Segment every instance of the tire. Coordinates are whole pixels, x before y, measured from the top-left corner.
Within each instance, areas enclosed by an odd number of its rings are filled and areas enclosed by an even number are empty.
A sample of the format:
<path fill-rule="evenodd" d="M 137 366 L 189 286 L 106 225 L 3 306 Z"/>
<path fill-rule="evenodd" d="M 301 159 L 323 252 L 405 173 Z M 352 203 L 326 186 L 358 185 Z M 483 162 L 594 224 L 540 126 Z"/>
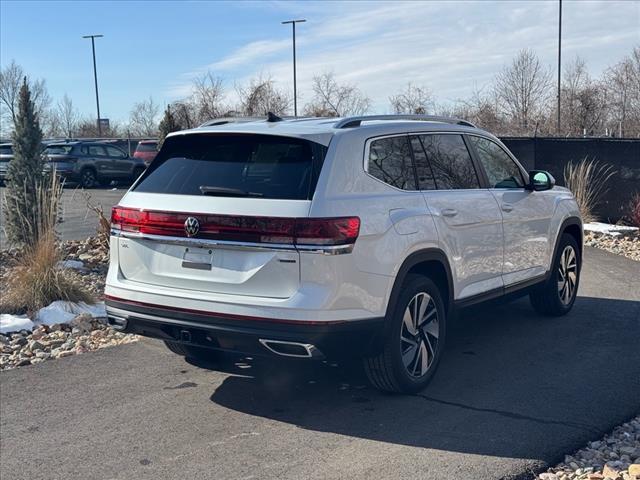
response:
<path fill-rule="evenodd" d="M 581 260 L 579 247 L 574 237 L 565 233 L 561 236 L 548 281 L 532 290 L 530 294 L 530 301 L 535 311 L 541 315 L 550 316 L 561 316 L 567 314 L 571 309 L 575 301 L 580 279 L 581 265 Z"/>
<path fill-rule="evenodd" d="M 90 189 L 95 187 L 98 185 L 98 181 L 96 173 L 92 168 L 86 168 L 81 171 L 80 178 L 80 184 L 82 188 L 86 189 Z"/>
<path fill-rule="evenodd" d="M 446 327 L 446 313 L 440 289 L 432 280 L 424 276 L 410 275 L 404 282 L 400 295 L 385 322 L 384 342 L 383 350 L 376 356 L 363 359 L 365 372 L 373 386 L 381 390 L 399 393 L 415 393 L 425 388 L 435 374 L 445 345 Z M 415 318 L 419 320 L 417 329 Z"/>
<path fill-rule="evenodd" d="M 216 355 L 215 350 L 188 345 L 177 342 L 169 341 L 163 341 L 169 350 L 176 354 L 187 358 L 191 358 L 201 360 L 212 360 Z"/>

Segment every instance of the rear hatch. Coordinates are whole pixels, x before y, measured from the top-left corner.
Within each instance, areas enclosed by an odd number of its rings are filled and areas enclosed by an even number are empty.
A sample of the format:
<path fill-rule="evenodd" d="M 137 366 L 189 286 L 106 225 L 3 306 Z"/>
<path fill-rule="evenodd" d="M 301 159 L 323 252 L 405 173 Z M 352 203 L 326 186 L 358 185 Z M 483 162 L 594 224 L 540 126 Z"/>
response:
<path fill-rule="evenodd" d="M 44 167 L 45 171 L 48 171 L 54 168 L 60 168 L 61 164 L 71 164 L 77 162 L 77 157 L 73 156 L 72 153 L 74 146 L 73 144 L 50 144 L 43 150 L 43 154 L 46 160 Z M 69 168 L 69 165 L 64 165 L 63 168 Z"/>
<path fill-rule="evenodd" d="M 8 167 L 8 163 L 13 157 L 12 144 L 6 144 L 4 145 L 0 145 L 0 173 L 5 174 Z"/>
<path fill-rule="evenodd" d="M 117 243 L 120 272 L 126 281 L 191 291 L 277 298 L 288 298 L 298 290 L 300 279 L 300 261 L 294 238 L 300 218 L 307 218 L 316 182 L 326 150 L 324 146 L 304 139 L 270 135 L 199 133 L 174 136 L 166 139 L 156 159 L 112 213 L 112 228 L 121 235 Z"/>

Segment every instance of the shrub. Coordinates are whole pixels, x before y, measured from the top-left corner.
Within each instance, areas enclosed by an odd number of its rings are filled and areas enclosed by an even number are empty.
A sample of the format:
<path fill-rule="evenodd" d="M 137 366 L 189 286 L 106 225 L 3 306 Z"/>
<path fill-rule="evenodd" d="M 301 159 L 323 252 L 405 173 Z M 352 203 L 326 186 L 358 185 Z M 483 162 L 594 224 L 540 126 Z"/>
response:
<path fill-rule="evenodd" d="M 578 204 L 583 221 L 587 223 L 597 220 L 595 214 L 595 210 L 600 202 L 602 196 L 608 191 L 607 184 L 608 180 L 616 173 L 610 165 L 600 164 L 597 160 L 585 158 L 576 164 L 570 162 L 565 166 L 564 173 L 564 177 L 565 185 L 571 190 L 575 197 Z"/>
<path fill-rule="evenodd" d="M 159 124 L 158 131 L 158 150 L 159 150 L 165 138 L 169 133 L 177 131 L 182 130 L 182 126 L 180 125 L 179 121 L 173 113 L 170 106 L 167 106 L 165 110 L 164 115 L 162 119 Z"/>
<path fill-rule="evenodd" d="M 43 171 L 44 162 L 41 153 L 42 133 L 27 82 L 25 78 L 19 93 L 18 106 L 18 112 L 15 122 L 15 130 L 13 136 L 13 143 L 14 157 L 7 168 L 6 191 L 4 196 L 5 228 L 10 243 L 21 246 L 35 246 L 42 231 L 36 227 L 40 224 L 38 217 L 39 212 L 35 207 L 39 188 L 44 184 Z"/>

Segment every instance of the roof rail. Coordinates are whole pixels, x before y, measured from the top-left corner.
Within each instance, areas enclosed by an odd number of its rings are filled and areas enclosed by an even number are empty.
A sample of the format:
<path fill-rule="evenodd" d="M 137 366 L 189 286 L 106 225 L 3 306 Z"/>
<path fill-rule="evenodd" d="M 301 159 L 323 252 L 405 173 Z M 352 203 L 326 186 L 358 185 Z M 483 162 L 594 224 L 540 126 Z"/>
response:
<path fill-rule="evenodd" d="M 406 120 L 417 121 L 436 122 L 461 125 L 476 128 L 474 124 L 465 120 L 451 117 L 429 115 L 413 114 L 400 114 L 396 115 L 376 115 L 347 117 L 340 120 L 333 127 L 338 129 L 349 128 L 359 127 L 363 121 L 385 120 Z"/>

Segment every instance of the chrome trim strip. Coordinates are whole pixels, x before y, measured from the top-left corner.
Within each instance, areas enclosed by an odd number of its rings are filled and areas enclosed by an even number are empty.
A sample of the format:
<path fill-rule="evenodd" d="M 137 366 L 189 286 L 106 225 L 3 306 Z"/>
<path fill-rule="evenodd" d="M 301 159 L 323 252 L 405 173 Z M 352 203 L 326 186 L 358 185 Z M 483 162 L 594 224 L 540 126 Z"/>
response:
<path fill-rule="evenodd" d="M 131 232 L 126 232 L 111 228 L 111 235 L 115 237 L 128 238 L 136 240 L 145 240 L 174 245 L 209 248 L 214 246 L 236 249 L 243 249 L 296 252 L 303 251 L 309 253 L 317 253 L 327 255 L 334 255 L 351 253 L 353 249 L 353 245 L 322 246 L 309 245 L 273 244 L 204 239 L 189 237 L 179 237 L 156 235 Z"/>
<path fill-rule="evenodd" d="M 273 353 L 282 356 L 300 358 L 304 358 L 323 357 L 322 353 L 312 344 L 306 344 L 298 342 L 276 340 L 264 339 L 259 339 L 259 342 L 266 348 Z M 307 355 L 301 355 L 281 352 L 269 345 L 271 344 L 278 345 L 291 345 L 301 347 L 305 349 Z"/>

